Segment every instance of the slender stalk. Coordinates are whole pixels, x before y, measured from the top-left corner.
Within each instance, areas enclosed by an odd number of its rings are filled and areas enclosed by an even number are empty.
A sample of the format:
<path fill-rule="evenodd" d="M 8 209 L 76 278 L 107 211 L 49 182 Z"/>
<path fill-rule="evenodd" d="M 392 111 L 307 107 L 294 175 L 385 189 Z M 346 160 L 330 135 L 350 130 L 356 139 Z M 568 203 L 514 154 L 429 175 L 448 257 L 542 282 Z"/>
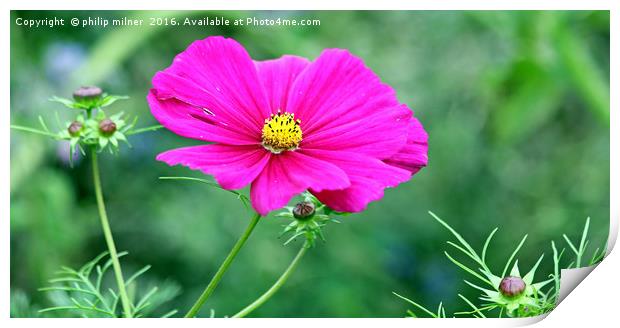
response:
<path fill-rule="evenodd" d="M 284 284 L 290 276 L 297 266 L 299 262 L 310 246 L 305 242 L 299 251 L 296 256 L 284 272 L 276 282 L 262 295 L 252 303 L 233 316 L 233 318 L 242 318 L 246 316 L 259 307 L 271 298 Z"/>
<path fill-rule="evenodd" d="M 110 227 L 108 220 L 102 193 L 101 182 L 98 163 L 96 148 L 92 147 L 91 152 L 93 176 L 94 186 L 101 223 L 113 266 L 114 272 L 125 317 L 130 318 L 132 317 L 131 304 L 127 292 L 117 252 Z"/>
<path fill-rule="evenodd" d="M 236 256 L 249 237 L 261 217 L 259 214 L 255 214 L 252 218 L 249 225 L 241 236 L 237 241 L 207 286 L 190 310 L 186 313 L 185 318 L 192 318 L 196 316 L 200 309 L 215 289 Z"/>

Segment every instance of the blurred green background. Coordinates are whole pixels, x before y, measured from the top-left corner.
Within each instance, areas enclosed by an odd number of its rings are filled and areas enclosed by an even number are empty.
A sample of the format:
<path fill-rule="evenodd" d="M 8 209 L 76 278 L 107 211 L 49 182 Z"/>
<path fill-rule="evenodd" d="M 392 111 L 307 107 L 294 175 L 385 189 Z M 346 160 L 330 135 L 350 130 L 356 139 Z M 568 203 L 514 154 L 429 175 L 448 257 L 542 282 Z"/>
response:
<path fill-rule="evenodd" d="M 72 112 L 46 100 L 53 95 L 67 97 L 82 84 L 98 84 L 111 94 L 128 94 L 132 99 L 112 105 L 111 110 L 140 116 L 139 126 L 155 124 L 145 100 L 151 78 L 194 40 L 213 35 L 227 35 L 241 42 L 255 59 L 271 59 L 288 53 L 314 58 L 326 47 L 348 48 L 397 91 L 400 100 L 410 106 L 430 134 L 429 165 L 409 182 L 386 192 L 384 199 L 371 205 L 366 212 L 345 217 L 342 224 L 325 228 L 327 242 L 311 250 L 285 287 L 253 315 L 265 317 L 400 317 L 408 306 L 391 294 L 393 290 L 432 308 L 441 300 L 450 312 L 468 308 L 455 294 L 459 292 L 473 299 L 477 293 L 461 281 L 466 276 L 443 255 L 449 235 L 426 211 L 433 211 L 457 229 L 478 250 L 493 227 L 500 228 L 487 257 L 498 271 L 523 235 L 530 235 L 518 258 L 520 264 L 530 267 L 542 253 L 547 254 L 536 279 L 544 279 L 552 271 L 550 240 L 561 243 L 563 233 L 578 239 L 587 216 L 591 216 L 591 245 L 599 247 L 606 241 L 609 223 L 609 11 L 590 12 L 403 12 L 397 11 L 271 12 L 57 12 L 15 11 L 11 13 L 11 123 L 36 126 L 39 114 L 49 123 L 68 118 Z M 130 251 L 123 261 L 126 273 L 152 263 L 146 280 L 182 292 L 161 308 L 161 313 L 176 307 L 183 314 L 195 300 L 246 225 L 250 215 L 231 194 L 193 182 L 157 180 L 159 176 L 201 174 L 182 167 L 169 167 L 153 158 L 166 149 L 199 143 L 162 130 L 130 138 L 133 148 L 124 148 L 118 156 L 101 155 L 104 192 L 118 249 Z M 11 285 L 14 317 L 38 315 L 33 310 L 53 304 L 50 295 L 38 291 L 61 265 L 77 267 L 106 249 L 97 216 L 89 161 L 78 161 L 73 169 L 67 165 L 68 146 L 38 136 L 11 131 Z M 213 307 L 217 316 L 232 315 L 269 287 L 293 257 L 299 245 L 281 246 L 281 218 L 265 217 L 201 313 L 205 317 Z M 222 15 L 230 19 L 249 17 L 321 19 L 318 27 L 148 27 L 30 28 L 15 25 L 16 18 L 129 17 L 195 18 Z"/>

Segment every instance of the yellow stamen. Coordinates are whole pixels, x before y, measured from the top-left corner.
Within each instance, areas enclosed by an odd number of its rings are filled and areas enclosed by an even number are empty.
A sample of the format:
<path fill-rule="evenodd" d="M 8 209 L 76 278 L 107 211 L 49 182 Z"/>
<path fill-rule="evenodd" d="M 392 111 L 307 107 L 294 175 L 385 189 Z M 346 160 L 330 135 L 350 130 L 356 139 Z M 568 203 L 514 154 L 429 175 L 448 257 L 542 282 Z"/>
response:
<path fill-rule="evenodd" d="M 290 113 L 286 112 L 282 113 L 278 110 L 278 114 L 271 114 L 269 119 L 266 119 L 262 131 L 262 145 L 271 152 L 277 154 L 287 150 L 293 150 L 297 149 L 302 139 L 302 133 L 299 119 L 295 120 L 294 113 Z"/>

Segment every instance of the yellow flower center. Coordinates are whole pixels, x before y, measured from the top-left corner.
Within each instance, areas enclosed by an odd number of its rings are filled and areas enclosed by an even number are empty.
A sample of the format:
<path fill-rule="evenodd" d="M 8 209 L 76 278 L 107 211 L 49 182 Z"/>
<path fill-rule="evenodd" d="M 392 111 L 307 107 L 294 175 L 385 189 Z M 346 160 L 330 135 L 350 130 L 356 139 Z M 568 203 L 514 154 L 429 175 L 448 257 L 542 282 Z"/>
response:
<path fill-rule="evenodd" d="M 302 139 L 302 133 L 299 119 L 295 120 L 294 113 L 290 113 L 286 112 L 282 113 L 278 110 L 278 114 L 271 114 L 269 119 L 266 119 L 262 131 L 262 144 L 265 148 L 273 153 L 278 154 L 284 151 L 297 149 Z"/>

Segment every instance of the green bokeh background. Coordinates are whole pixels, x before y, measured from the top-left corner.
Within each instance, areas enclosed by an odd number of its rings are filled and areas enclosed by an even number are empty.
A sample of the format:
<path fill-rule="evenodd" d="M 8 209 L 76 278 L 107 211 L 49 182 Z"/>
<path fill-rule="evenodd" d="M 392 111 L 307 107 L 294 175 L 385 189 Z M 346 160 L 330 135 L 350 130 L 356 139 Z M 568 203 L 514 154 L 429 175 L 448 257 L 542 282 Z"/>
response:
<path fill-rule="evenodd" d="M 429 133 L 429 165 L 409 182 L 386 192 L 385 197 L 362 213 L 345 217 L 342 224 L 325 228 L 327 242 L 311 250 L 285 287 L 253 315 L 264 317 L 401 317 L 409 306 L 391 294 L 394 290 L 434 309 L 441 300 L 450 312 L 468 308 L 456 295 L 460 292 L 474 300 L 477 293 L 462 282 L 465 275 L 442 254 L 450 235 L 427 213 L 430 209 L 452 225 L 479 250 L 491 229 L 500 228 L 487 257 L 497 271 L 524 234 L 530 234 L 518 262 L 529 268 L 543 252 L 546 256 L 536 280 L 545 279 L 552 269 L 550 240 L 561 243 L 563 233 L 576 240 L 587 217 L 591 216 L 591 245 L 598 247 L 605 243 L 609 225 L 609 12 L 494 12 L 437 12 L 365 11 L 303 12 L 281 11 L 259 12 L 45 12 L 11 12 L 11 122 L 17 124 L 36 126 L 39 114 L 56 130 L 56 112 L 63 122 L 72 112 L 46 100 L 53 95 L 67 97 L 81 84 L 97 84 L 112 94 L 127 94 L 132 98 L 109 108 L 140 116 L 139 125 L 156 124 L 145 101 L 153 73 L 164 68 L 192 41 L 212 35 L 227 35 L 241 42 L 255 59 L 271 59 L 288 53 L 314 58 L 326 47 L 347 48 L 366 62 L 414 111 Z M 131 253 L 122 260 L 126 273 L 151 263 L 147 282 L 179 287 L 182 293 L 162 307 L 161 313 L 176 307 L 182 314 L 189 308 L 245 227 L 250 215 L 231 194 L 193 182 L 157 180 L 159 176 L 201 174 L 182 167 L 169 167 L 153 159 L 160 151 L 199 143 L 163 130 L 130 138 L 133 148 L 123 148 L 119 156 L 101 155 L 103 187 L 118 248 Z M 35 309 L 52 305 L 49 295 L 38 291 L 61 265 L 77 267 L 106 249 L 97 216 L 89 162 L 81 160 L 71 169 L 67 162 L 67 147 L 38 136 L 11 131 L 11 284 L 14 315 L 36 316 Z M 300 243 L 284 246 L 278 237 L 283 221 L 271 216 L 264 218 L 200 315 L 207 316 L 213 307 L 217 316 L 232 315 L 270 286 L 292 258 Z M 89 27 L 26 28 L 15 25 L 16 18 L 130 17 L 194 17 L 223 15 L 229 18 L 320 18 L 320 27 Z"/>

